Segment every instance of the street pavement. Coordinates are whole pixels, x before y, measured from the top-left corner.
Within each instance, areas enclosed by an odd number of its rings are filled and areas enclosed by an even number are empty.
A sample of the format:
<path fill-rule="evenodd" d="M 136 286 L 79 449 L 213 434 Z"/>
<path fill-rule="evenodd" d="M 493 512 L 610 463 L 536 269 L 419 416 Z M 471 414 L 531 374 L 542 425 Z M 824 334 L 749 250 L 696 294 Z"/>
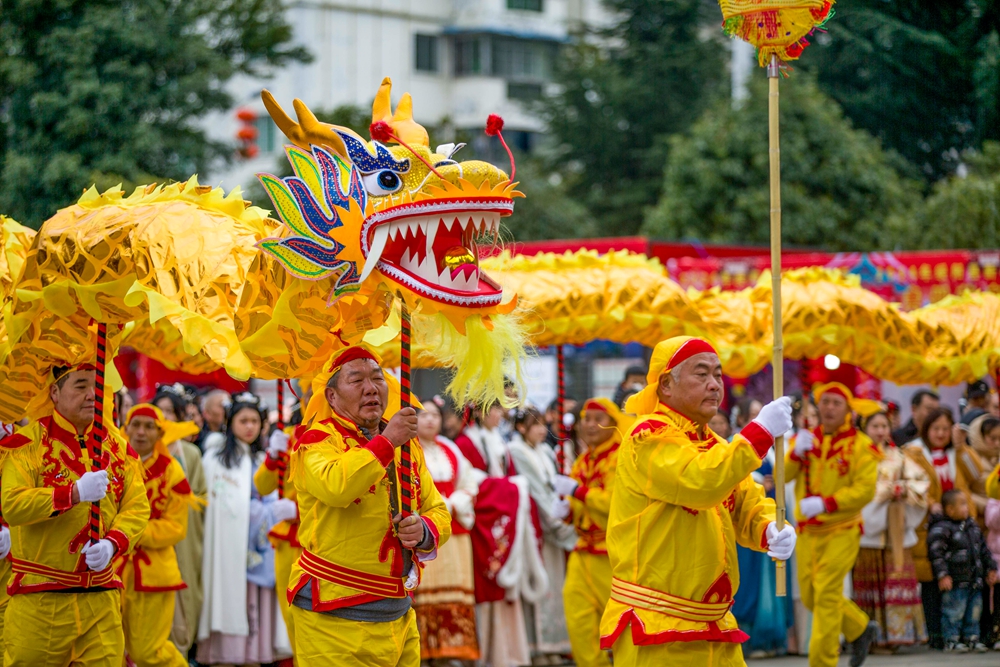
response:
<path fill-rule="evenodd" d="M 992 652 L 981 654 L 950 654 L 922 649 L 915 649 L 893 655 L 871 655 L 865 663 L 865 667 L 941 667 L 945 665 L 952 667 L 1000 667 L 1000 653 Z M 746 661 L 749 667 L 807 667 L 808 661 L 807 657 L 791 656 L 787 657 Z M 838 667 L 848 666 L 849 656 L 843 655 L 838 663 Z"/>

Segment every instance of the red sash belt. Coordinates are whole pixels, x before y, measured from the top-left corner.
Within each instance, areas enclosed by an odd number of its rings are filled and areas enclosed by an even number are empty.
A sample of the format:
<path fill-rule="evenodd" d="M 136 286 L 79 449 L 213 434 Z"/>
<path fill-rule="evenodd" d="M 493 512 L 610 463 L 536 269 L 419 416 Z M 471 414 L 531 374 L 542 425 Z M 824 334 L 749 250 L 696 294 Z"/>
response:
<path fill-rule="evenodd" d="M 84 572 L 68 572 L 37 563 L 10 558 L 13 573 L 20 574 L 41 576 L 52 580 L 64 586 L 72 588 L 86 588 L 107 586 L 113 582 L 115 577 L 114 568 L 110 566 L 99 572 L 88 571 Z"/>
<path fill-rule="evenodd" d="M 388 598 L 402 598 L 407 596 L 408 592 L 404 588 L 402 578 L 378 575 L 348 568 L 328 561 L 304 549 L 298 561 L 303 571 L 316 578 L 335 584 L 355 589 L 373 595 Z"/>

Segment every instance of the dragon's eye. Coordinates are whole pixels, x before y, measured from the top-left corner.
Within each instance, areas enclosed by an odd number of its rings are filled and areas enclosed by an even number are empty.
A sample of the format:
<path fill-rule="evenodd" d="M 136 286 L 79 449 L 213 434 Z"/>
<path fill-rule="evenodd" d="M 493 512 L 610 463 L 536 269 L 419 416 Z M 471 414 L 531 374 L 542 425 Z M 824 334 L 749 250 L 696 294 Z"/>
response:
<path fill-rule="evenodd" d="M 403 183 L 398 174 L 390 170 L 384 170 L 361 176 L 362 180 L 367 191 L 374 196 L 384 196 L 396 192 L 401 188 Z"/>

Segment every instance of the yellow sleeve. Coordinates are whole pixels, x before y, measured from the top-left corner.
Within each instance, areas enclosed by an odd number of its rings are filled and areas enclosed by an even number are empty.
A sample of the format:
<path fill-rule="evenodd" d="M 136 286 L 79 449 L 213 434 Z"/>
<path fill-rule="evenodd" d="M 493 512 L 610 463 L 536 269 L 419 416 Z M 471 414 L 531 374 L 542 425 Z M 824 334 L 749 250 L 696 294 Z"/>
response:
<path fill-rule="evenodd" d="M 874 498 L 877 480 L 878 458 L 869 446 L 861 446 L 855 455 L 855 459 L 851 477 L 851 484 L 837 490 L 832 497 L 838 511 L 844 511 L 861 510 Z"/>
<path fill-rule="evenodd" d="M 111 522 L 106 537 L 115 542 L 119 549 L 119 554 L 131 549 L 139 540 L 149 521 L 150 509 L 146 494 L 143 478 L 144 474 L 139 460 L 125 453 L 124 477 L 125 476 L 123 493 L 114 518 Z M 125 446 L 119 443 L 120 451 L 125 452 Z M 126 541 L 123 546 L 121 540 L 122 536 Z"/>
<path fill-rule="evenodd" d="M 650 498 L 698 510 L 709 510 L 722 503 L 745 478 L 761 465 L 761 456 L 747 438 L 737 435 L 732 442 L 722 442 L 703 452 L 683 435 L 662 437 L 652 435 L 637 441 L 633 449 L 633 462 L 637 475 L 645 474 L 646 480 L 642 492 Z"/>
<path fill-rule="evenodd" d="M 151 549 L 159 549 L 171 547 L 183 540 L 186 534 L 189 514 L 189 503 L 187 497 L 191 492 L 178 463 L 174 460 L 171 464 L 171 478 L 169 484 L 167 507 L 159 519 L 150 519 L 139 541 L 140 546 Z M 186 493 L 181 493 L 176 486 L 184 482 L 182 490 Z"/>
<path fill-rule="evenodd" d="M 30 525 L 57 516 L 71 507 L 72 485 L 58 489 L 36 486 L 36 473 L 23 453 L 19 451 L 7 457 L 3 466 L 0 500 L 4 521 L 11 526 Z M 36 447 L 34 443 L 23 447 Z"/>
<path fill-rule="evenodd" d="M 420 514 L 426 525 L 434 537 L 434 545 L 431 549 L 421 550 L 426 553 L 440 547 L 450 538 L 452 529 L 452 517 L 432 478 L 431 474 L 427 468 L 422 455 L 414 458 L 415 462 L 419 466 L 417 472 L 419 479 L 423 481 L 420 488 Z"/>
<path fill-rule="evenodd" d="M 338 453 L 331 445 L 320 442 L 302 448 L 296 453 L 301 465 L 296 467 L 296 487 L 311 495 L 324 504 L 333 507 L 345 507 L 368 491 L 370 487 L 385 477 L 387 467 L 394 457 L 394 447 L 384 436 L 376 436 L 364 447 L 357 447 Z"/>
<path fill-rule="evenodd" d="M 785 479 L 790 480 L 795 479 L 801 471 L 802 467 L 802 460 L 795 455 L 794 446 L 795 448 L 795 436 L 786 441 L 785 470 Z"/>
<path fill-rule="evenodd" d="M 258 468 L 254 476 L 254 483 L 258 493 L 262 496 L 266 496 L 278 489 L 278 469 L 268 453 L 264 460 Z"/>
<path fill-rule="evenodd" d="M 988 477 L 986 481 L 986 493 L 988 497 L 1000 500 L 1000 465 L 998 465 Z"/>
<path fill-rule="evenodd" d="M 606 465 L 601 471 L 604 488 L 578 488 L 572 505 L 576 506 L 578 501 L 589 511 L 592 520 L 602 529 L 606 529 L 610 510 L 610 505 L 613 493 L 617 463 L 617 452 L 608 457 Z"/>
<path fill-rule="evenodd" d="M 759 551 L 767 551 L 766 530 L 768 525 L 776 519 L 776 508 L 774 500 L 767 497 L 762 486 L 748 476 L 740 485 L 737 490 L 734 520 L 734 527 L 738 544 L 747 548 Z"/>

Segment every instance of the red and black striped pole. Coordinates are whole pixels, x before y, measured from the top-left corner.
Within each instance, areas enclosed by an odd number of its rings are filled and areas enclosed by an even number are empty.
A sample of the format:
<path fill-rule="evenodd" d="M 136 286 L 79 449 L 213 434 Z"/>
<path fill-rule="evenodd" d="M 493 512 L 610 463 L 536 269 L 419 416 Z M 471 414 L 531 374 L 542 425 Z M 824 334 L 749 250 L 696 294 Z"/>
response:
<path fill-rule="evenodd" d="M 401 318 L 401 368 L 400 373 L 401 395 L 401 409 L 412 407 L 411 368 L 411 321 L 409 311 L 404 299 L 400 296 Z M 411 472 L 412 468 L 411 452 L 409 441 L 401 446 L 400 486 L 401 492 L 401 514 L 403 518 L 410 516 L 412 512 L 413 502 Z"/>
<path fill-rule="evenodd" d="M 276 398 L 277 406 L 277 418 L 275 426 L 278 431 L 283 431 L 285 426 L 283 417 L 284 405 L 284 387 L 282 379 L 277 379 L 277 394 Z M 279 467 L 277 473 L 277 489 L 279 498 L 285 498 L 284 490 L 287 471 L 288 453 L 284 452 L 279 457 Z"/>
<path fill-rule="evenodd" d="M 565 404 L 566 400 L 565 389 L 565 359 L 563 345 L 556 345 L 557 375 L 558 430 L 557 431 L 559 440 L 556 451 L 558 474 L 562 475 L 565 474 L 565 452 L 567 433 L 565 422 Z"/>
<path fill-rule="evenodd" d="M 98 472 L 101 468 L 101 455 L 102 445 L 105 435 L 104 412 L 107 347 L 107 324 L 98 322 L 97 329 L 95 392 L 95 407 L 93 427 L 91 433 L 90 444 L 91 472 Z M 101 518 L 100 501 L 94 501 L 91 506 L 90 521 L 90 542 L 94 545 L 100 538 L 100 530 Z"/>

